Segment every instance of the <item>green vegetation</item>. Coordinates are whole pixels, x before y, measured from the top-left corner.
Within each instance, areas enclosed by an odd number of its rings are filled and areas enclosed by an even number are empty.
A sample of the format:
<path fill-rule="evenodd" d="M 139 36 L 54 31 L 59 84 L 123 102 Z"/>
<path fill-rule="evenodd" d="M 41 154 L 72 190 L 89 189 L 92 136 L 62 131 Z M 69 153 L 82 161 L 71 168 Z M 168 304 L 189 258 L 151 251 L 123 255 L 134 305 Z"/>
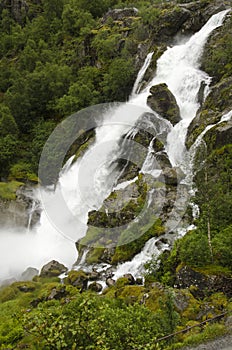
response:
<path fill-rule="evenodd" d="M 7 183 L 3 182 L 0 182 L 0 198 L 3 199 L 8 200 L 12 200 L 16 199 L 16 192 L 19 188 L 19 187 L 23 185 L 23 183 L 21 182 L 16 181 L 12 181 Z"/>
<path fill-rule="evenodd" d="M 128 280 L 124 278 L 119 279 L 115 285 L 104 290 L 102 296 L 88 290 L 80 292 L 78 284 L 75 288 L 72 284 L 74 280 L 87 277 L 82 272 L 71 271 L 64 285 L 54 281 L 37 277 L 31 282 L 16 282 L 9 286 L 0 288 L 0 349 L 12 348 L 19 349 L 23 347 L 34 349 L 76 349 L 135 350 L 139 349 L 146 350 L 177 349 L 184 345 L 196 344 L 206 339 L 208 340 L 225 333 L 226 329 L 223 321 L 214 324 L 208 323 L 203 327 L 195 327 L 188 333 L 184 332 L 171 339 L 158 341 L 160 337 L 183 329 L 187 326 L 192 326 L 205 319 L 203 314 L 199 319 L 200 312 L 210 303 L 214 306 L 214 312 L 219 312 L 222 304 L 226 311 L 231 309 L 231 302 L 224 296 L 218 293 L 200 302 L 195 299 L 189 291 L 179 291 L 178 297 L 175 290 L 168 290 L 158 285 L 148 287 L 128 285 Z M 185 307 L 182 311 L 177 307 L 176 300 L 182 296 L 185 301 Z"/>
<path fill-rule="evenodd" d="M 208 275 L 227 276 L 232 276 L 232 253 L 231 249 L 232 239 L 231 212 L 232 208 L 231 183 L 231 173 L 232 145 L 229 144 L 220 148 L 211 150 L 209 155 L 205 154 L 205 160 L 196 174 L 195 179 L 197 190 L 195 197 L 195 202 L 199 205 L 200 215 L 196 222 L 197 228 L 189 232 L 182 238 L 175 242 L 173 249 L 169 252 L 164 252 L 159 259 L 159 267 L 157 267 L 157 262 L 154 258 L 146 265 L 147 269 L 146 281 L 159 281 L 170 286 L 175 285 L 176 274 L 183 266 L 187 265 Z M 201 155 L 202 157 L 202 149 L 200 149 Z"/>
<path fill-rule="evenodd" d="M 18 163 L 26 165 L 22 172 L 37 173 L 38 163 L 43 146 L 48 137 L 57 124 L 65 117 L 85 107 L 103 102 L 116 101 L 125 101 L 130 94 L 136 75 L 135 60 L 138 44 L 147 40 L 148 36 L 146 29 L 146 17 L 153 5 L 144 1 L 125 1 L 107 0 L 101 1 L 69 0 L 35 1 L 27 1 L 28 7 L 16 10 L 0 4 L 0 26 L 1 30 L 0 59 L 0 144 L 1 148 L 0 177 L 7 178 L 12 167 Z M 141 9 L 141 16 L 131 15 L 115 20 L 110 16 L 103 20 L 101 18 L 109 8 L 127 7 L 135 6 Z M 142 39 L 139 27 L 146 31 Z M 154 1 L 155 6 L 163 2 Z M 154 11 L 160 11 L 154 7 Z"/>
<path fill-rule="evenodd" d="M 200 217 L 194 222 L 197 228 L 175 242 L 173 249 L 162 253 L 158 260 L 154 258 L 146 265 L 145 286 L 131 285 L 127 278 L 122 277 L 112 286 L 105 289 L 101 295 L 86 290 L 88 279 L 87 274 L 81 271 L 71 271 L 61 285 L 58 278 L 47 278 L 35 277 L 32 282 L 17 282 L 0 289 L 0 349 L 20 349 L 139 350 L 169 350 L 194 345 L 224 334 L 227 330 L 223 320 L 195 327 L 188 332 L 180 333 L 167 340 L 157 341 L 162 336 L 185 329 L 227 311 L 230 317 L 232 311 L 231 292 L 224 293 L 224 286 L 219 285 L 218 290 L 200 290 L 193 284 L 188 289 L 176 288 L 178 274 L 185 268 L 203 276 L 230 281 L 232 274 L 232 227 L 231 223 L 232 201 L 232 148 L 231 141 L 223 137 L 218 137 L 217 130 L 213 128 L 205 136 L 205 148 L 200 149 L 196 159 L 196 172 L 195 176 L 196 192 L 194 200 L 200 210 Z M 37 172 L 40 155 L 46 140 L 60 121 L 71 114 L 90 105 L 113 101 L 124 101 L 128 98 L 139 67 L 137 60 L 140 48 L 155 51 L 151 67 L 154 73 L 157 60 L 165 48 L 166 42 L 160 39 L 162 28 L 171 33 L 176 25 L 175 19 L 181 10 L 171 2 L 156 0 L 43 0 L 39 1 L 27 0 L 28 8 L 24 7 L 16 13 L 2 1 L 0 5 L 0 27 L 1 31 L 0 54 L 0 179 L 0 198 L 4 200 L 15 200 L 17 189 L 26 182 L 38 183 Z M 116 237 L 120 245 L 111 251 L 115 238 L 113 234 L 102 238 L 101 227 L 114 227 L 121 224 L 123 216 L 130 221 L 141 212 L 146 200 L 147 187 L 140 177 L 137 183 L 139 196 L 125 204 L 118 218 L 94 212 L 90 216 L 90 224 L 98 222 L 99 227 L 91 228 L 80 243 L 84 245 L 96 244 L 87 257 L 89 263 L 101 262 L 105 253 L 106 261 L 114 264 L 130 259 L 141 250 L 147 240 L 160 235 L 164 232 L 163 222 L 152 215 L 142 217 L 141 226 L 128 227 Z M 212 35 L 206 49 L 202 64 L 203 69 L 213 77 L 214 86 L 203 107 L 199 126 L 193 130 L 194 138 L 209 124 L 219 120 L 222 113 L 231 106 L 231 18 L 216 35 Z M 78 158 L 95 139 L 92 129 L 87 135 L 79 134 L 79 138 L 68 151 L 68 156 L 75 154 Z M 105 15 L 109 8 L 114 9 L 138 7 L 139 12 L 115 19 Z M 50 184 L 58 179 L 52 170 L 56 161 L 51 149 L 47 149 L 49 157 L 47 159 Z M 164 146 L 158 142 L 155 147 L 161 150 Z M 101 245 L 109 247 L 109 255 L 104 250 Z M 110 199 L 117 200 L 117 193 L 113 193 Z M 59 148 L 66 145 L 58 139 Z M 151 71 L 147 71 L 146 80 L 150 78 Z M 202 0 L 201 3 L 210 4 L 210 0 Z M 183 3 L 179 0 L 174 3 Z"/>

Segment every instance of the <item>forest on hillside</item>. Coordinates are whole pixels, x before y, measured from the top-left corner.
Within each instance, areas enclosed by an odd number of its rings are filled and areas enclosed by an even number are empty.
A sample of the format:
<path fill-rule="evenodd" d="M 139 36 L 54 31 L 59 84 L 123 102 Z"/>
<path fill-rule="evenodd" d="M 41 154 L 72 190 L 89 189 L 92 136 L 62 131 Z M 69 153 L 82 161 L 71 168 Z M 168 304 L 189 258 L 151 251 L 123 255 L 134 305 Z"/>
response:
<path fill-rule="evenodd" d="M 148 25 L 155 21 L 161 9 L 152 6 L 161 1 L 133 1 L 99 0 L 95 1 L 75 0 L 46 0 L 36 1 L 30 0 L 14 12 L 7 1 L 1 2 L 0 9 L 1 42 L 0 47 L 0 138 L 1 152 L 0 175 L 2 179 L 35 179 L 37 172 L 37 167 L 42 147 L 53 129 L 63 118 L 88 106 L 109 101 L 125 101 L 130 93 L 138 70 L 141 63 L 135 61 L 138 45 L 147 39 Z M 132 11 L 126 22 L 121 20 L 114 21 L 111 16 L 102 16 L 111 8 L 123 8 L 127 6 L 136 6 L 139 10 L 139 16 Z"/>

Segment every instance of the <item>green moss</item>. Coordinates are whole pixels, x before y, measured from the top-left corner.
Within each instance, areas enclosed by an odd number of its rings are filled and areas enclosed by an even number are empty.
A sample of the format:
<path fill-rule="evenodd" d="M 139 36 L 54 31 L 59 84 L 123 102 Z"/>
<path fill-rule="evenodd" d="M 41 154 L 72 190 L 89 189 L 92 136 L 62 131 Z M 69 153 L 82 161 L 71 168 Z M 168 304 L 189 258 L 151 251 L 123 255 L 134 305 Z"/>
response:
<path fill-rule="evenodd" d="M 128 278 L 124 277 L 120 277 L 116 282 L 115 286 L 117 290 L 118 289 L 121 288 L 127 285 L 128 285 L 129 281 L 128 283 Z"/>
<path fill-rule="evenodd" d="M 88 253 L 86 258 L 86 262 L 89 264 L 97 263 L 101 262 L 101 257 L 104 249 L 98 248 L 95 248 L 91 249 Z"/>
<path fill-rule="evenodd" d="M 68 275 L 64 280 L 66 285 L 67 284 L 73 284 L 76 280 L 80 279 L 81 280 L 87 279 L 88 278 L 85 272 L 80 270 L 78 271 L 72 270 L 70 271 L 69 271 Z"/>
<path fill-rule="evenodd" d="M 6 182 L 0 182 L 0 198 L 8 200 L 15 200 L 16 198 L 16 191 L 23 185 L 25 185 L 21 182 L 15 181 L 11 181 L 11 182 L 4 183 Z"/>
<path fill-rule="evenodd" d="M 116 297 L 124 300 L 124 301 L 127 305 L 130 304 L 138 303 L 141 301 L 145 291 L 145 288 L 141 286 L 131 286 L 127 285 L 123 287 L 122 287 L 118 290 L 116 290 Z"/>
<path fill-rule="evenodd" d="M 194 269 L 197 271 L 204 274 L 209 275 L 221 275 L 225 276 L 230 277 L 232 276 L 232 271 L 228 267 L 224 267 L 219 265 L 215 265 L 211 264 L 213 265 L 203 266 L 205 267 Z"/>
<path fill-rule="evenodd" d="M 121 234 L 118 242 L 120 245 L 116 247 L 115 253 L 112 258 L 112 264 L 116 264 L 119 262 L 126 261 L 132 259 L 134 255 L 140 252 L 143 247 L 148 240 L 153 237 L 157 237 L 164 233 L 164 227 L 160 219 L 158 220 L 151 215 L 149 218 L 150 222 L 143 224 L 139 227 L 135 225 L 134 230 L 129 229 L 125 230 Z M 126 242 L 130 242 L 126 244 Z"/>

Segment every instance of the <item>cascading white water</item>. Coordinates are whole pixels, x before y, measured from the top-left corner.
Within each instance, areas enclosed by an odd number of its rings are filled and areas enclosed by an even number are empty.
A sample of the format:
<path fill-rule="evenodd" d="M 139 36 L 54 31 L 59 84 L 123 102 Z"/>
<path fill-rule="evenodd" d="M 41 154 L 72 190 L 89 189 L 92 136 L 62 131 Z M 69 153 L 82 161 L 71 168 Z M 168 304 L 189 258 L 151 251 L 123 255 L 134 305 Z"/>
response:
<path fill-rule="evenodd" d="M 98 209 L 113 187 L 117 174 L 113 168 L 108 166 L 109 162 L 113 157 L 117 158 L 120 138 L 132 127 L 144 109 L 150 111 L 146 104 L 150 87 L 160 83 L 166 83 L 176 99 L 180 109 L 182 120 L 169 132 L 166 150 L 173 165 L 181 166 L 183 162 L 183 155 L 185 151 L 184 142 L 187 127 L 195 115 L 198 108 L 197 94 L 202 81 L 209 85 L 210 78 L 198 69 L 199 60 L 205 43 L 210 33 L 222 24 L 227 11 L 223 11 L 212 17 L 202 29 L 183 45 L 178 45 L 168 49 L 157 62 L 157 71 L 155 77 L 141 93 L 134 95 L 150 62 L 152 54 L 149 55 L 138 76 L 130 101 L 108 112 L 102 125 L 96 129 L 96 143 L 71 167 L 71 161 L 67 164 L 60 177 L 57 191 L 53 192 L 44 192 L 47 206 L 53 207 L 58 221 L 68 229 L 72 229 L 72 222 L 68 222 L 62 211 L 56 204 L 57 193 L 61 190 L 70 210 L 81 218 L 82 224 L 77 229 L 76 240 L 84 235 L 87 227 L 86 223 L 89 210 Z M 67 239 L 58 232 L 43 210 L 41 216 L 40 225 L 30 234 L 23 232 L 18 233 L 6 229 L 0 233 L 0 247 L 1 263 L 0 268 L 1 280 L 16 275 L 29 266 L 34 266 L 39 268 L 45 263 L 52 259 L 56 259 L 69 267 L 75 262 L 77 253 L 73 241 Z M 154 251 L 154 240 L 148 242 L 144 250 L 134 258 L 134 266 L 140 267 Z M 82 193 L 78 192 L 78 183 L 81 178 L 82 186 Z M 125 266 L 121 269 L 124 273 L 129 270 Z M 131 111 L 132 106 L 137 106 L 132 114 Z"/>
<path fill-rule="evenodd" d="M 153 52 L 152 52 L 148 54 L 143 65 L 138 74 L 134 85 L 133 87 L 131 96 L 134 97 L 140 90 L 141 84 L 143 80 L 145 74 L 151 62 L 152 56 L 153 56 Z"/>
<path fill-rule="evenodd" d="M 157 71 L 155 76 L 143 92 L 133 98 L 134 103 L 145 104 L 151 86 L 161 83 L 166 83 L 168 87 L 175 97 L 180 110 L 181 120 L 168 134 L 166 149 L 170 160 L 173 166 L 179 166 L 185 172 L 188 185 L 192 178 L 192 168 L 193 164 L 190 160 L 194 153 L 193 149 L 188 152 L 185 147 L 185 140 L 187 129 L 197 112 L 199 105 L 197 96 L 202 82 L 204 82 L 208 93 L 208 89 L 211 79 L 207 74 L 199 69 L 200 59 L 205 44 L 209 35 L 213 30 L 222 25 L 224 18 L 228 11 L 226 10 L 214 15 L 199 32 L 194 35 L 184 45 L 178 45 L 168 49 L 160 58 L 157 62 Z M 136 276 L 141 274 L 145 262 L 154 255 L 158 256 L 165 248 L 165 244 L 162 244 L 158 250 L 156 246 L 156 239 L 152 238 L 146 244 L 143 250 L 130 261 L 119 265 L 115 274 L 115 279 L 127 273 L 132 273 Z M 177 233 L 176 238 L 186 233 L 188 229 L 194 228 L 191 226 L 189 227 L 177 229 Z M 146 164 L 152 152 L 152 147 L 150 147 L 150 151 L 145 161 Z M 148 173 L 151 173 L 151 169 L 144 163 L 144 170 L 148 169 Z M 231 117 L 229 113 L 221 119 L 223 121 Z M 204 133 L 199 137 L 199 141 L 203 137 Z M 165 225 L 168 229 L 169 222 Z M 205 132 L 209 130 L 209 126 Z"/>

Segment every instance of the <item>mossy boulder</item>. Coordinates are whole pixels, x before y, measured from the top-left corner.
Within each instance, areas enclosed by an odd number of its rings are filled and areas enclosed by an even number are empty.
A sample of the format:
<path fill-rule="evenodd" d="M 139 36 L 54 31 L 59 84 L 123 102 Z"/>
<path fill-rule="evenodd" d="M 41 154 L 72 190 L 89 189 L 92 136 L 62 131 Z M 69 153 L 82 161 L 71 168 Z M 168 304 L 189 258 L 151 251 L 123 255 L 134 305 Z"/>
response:
<path fill-rule="evenodd" d="M 99 293 L 101 292 L 103 287 L 102 286 L 101 284 L 97 282 L 92 282 L 94 283 L 91 283 L 88 287 L 89 290 Z"/>
<path fill-rule="evenodd" d="M 61 275 L 63 273 L 67 272 L 67 267 L 55 260 L 53 260 L 51 261 L 42 267 L 40 274 L 40 277 L 53 277 Z"/>
<path fill-rule="evenodd" d="M 87 289 L 88 280 L 89 280 L 88 276 L 84 271 L 80 270 L 78 271 L 73 270 L 69 271 L 68 275 L 64 280 L 65 284 L 70 284 L 75 287 L 81 290 L 83 290 Z"/>
<path fill-rule="evenodd" d="M 159 114 L 165 119 L 169 120 L 173 125 L 177 124 L 181 119 L 180 115 L 180 111 L 175 98 L 174 96 L 168 88 L 168 86 L 164 83 L 163 83 L 151 87 L 150 91 L 151 95 L 148 96 L 147 101 L 148 106 L 153 110 Z"/>

